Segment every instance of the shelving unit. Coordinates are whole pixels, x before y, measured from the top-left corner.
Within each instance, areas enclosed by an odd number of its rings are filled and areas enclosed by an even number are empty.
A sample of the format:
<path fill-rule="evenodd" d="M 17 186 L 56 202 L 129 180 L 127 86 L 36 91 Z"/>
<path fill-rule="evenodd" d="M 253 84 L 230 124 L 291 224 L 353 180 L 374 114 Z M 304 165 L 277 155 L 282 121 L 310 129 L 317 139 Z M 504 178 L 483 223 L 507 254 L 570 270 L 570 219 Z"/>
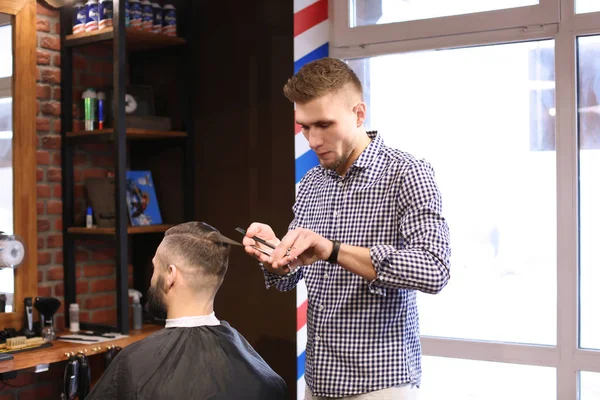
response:
<path fill-rule="evenodd" d="M 125 27 L 125 5 L 123 0 L 113 0 L 115 14 L 112 27 L 88 33 L 72 34 L 72 8 L 68 6 L 61 8 L 61 89 L 62 103 L 61 110 L 62 147 L 63 243 L 65 306 L 76 301 L 76 280 L 75 241 L 89 239 L 114 241 L 116 250 L 116 306 L 117 326 L 101 326 L 85 321 L 79 322 L 82 329 L 111 329 L 125 334 L 129 333 L 128 266 L 130 255 L 134 270 L 134 287 L 143 292 L 149 280 L 146 262 L 160 240 L 160 236 L 153 236 L 164 232 L 175 223 L 183 221 L 167 221 L 163 224 L 137 227 L 130 226 L 126 202 L 126 171 L 133 158 L 128 153 L 128 147 L 141 146 L 141 142 L 152 142 L 158 140 L 165 144 L 180 146 L 182 157 L 156 163 L 152 165 L 178 161 L 182 163 L 181 206 L 173 206 L 182 210 L 183 220 L 192 219 L 194 202 L 193 194 L 194 170 L 192 166 L 193 152 L 193 120 L 190 115 L 189 98 L 187 80 L 192 75 L 186 38 L 144 32 Z M 133 70 L 140 68 L 145 69 L 148 65 L 136 66 L 131 54 L 139 54 L 143 61 L 147 51 L 169 51 L 168 56 L 155 58 L 161 63 L 173 56 L 172 48 L 177 48 L 178 58 L 172 60 L 178 66 L 176 79 L 183 94 L 181 101 L 181 114 L 182 130 L 162 131 L 125 128 L 126 63 Z M 115 198 L 115 228 L 87 228 L 75 225 L 74 214 L 74 147 L 79 144 L 97 142 L 114 145 Z M 73 49 L 90 45 L 112 47 L 114 120 L 110 129 L 87 131 L 74 131 L 72 111 L 74 102 L 81 99 L 73 99 Z M 178 13 L 178 31 L 184 14 Z M 155 176 L 155 184 L 173 185 L 173 182 L 158 182 Z M 151 157 L 155 160 L 156 154 L 145 157 L 142 152 L 138 160 Z M 65 312 L 65 324 L 69 327 L 69 315 Z M 144 168 L 154 161 L 142 161 Z M 140 76 L 132 71 L 132 78 Z M 133 250 L 129 255 L 129 244 Z M 164 220 L 163 206 L 161 212 Z"/>

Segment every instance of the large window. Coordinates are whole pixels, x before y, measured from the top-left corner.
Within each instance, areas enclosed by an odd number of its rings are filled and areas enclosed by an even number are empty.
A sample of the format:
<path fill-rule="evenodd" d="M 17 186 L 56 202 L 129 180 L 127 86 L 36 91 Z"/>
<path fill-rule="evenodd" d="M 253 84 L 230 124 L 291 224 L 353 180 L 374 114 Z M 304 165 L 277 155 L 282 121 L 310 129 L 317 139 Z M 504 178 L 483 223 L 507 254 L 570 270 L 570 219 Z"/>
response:
<path fill-rule="evenodd" d="M 331 3 L 333 27 L 329 54 L 346 60 L 364 82 L 368 129 L 377 130 L 387 144 L 425 159 L 433 165 L 443 198 L 444 212 L 450 227 L 452 247 L 451 280 L 439 295 L 418 294 L 423 353 L 422 399 L 502 399 L 579 400 L 600 399 L 600 264 L 597 251 L 600 240 L 600 25 L 600 2 L 595 0 L 497 0 L 489 1 L 385 0 L 342 0 Z"/>
<path fill-rule="evenodd" d="M 580 314 L 581 318 L 580 329 L 580 346 L 587 348 L 600 349 L 600 291 L 598 291 L 598 282 L 600 282 L 600 258 L 598 252 L 600 241 L 600 101 L 600 36 L 590 36 L 578 38 L 578 109 L 580 180 L 580 225 L 581 229 L 580 272 Z"/>
<path fill-rule="evenodd" d="M 556 158 L 554 148 L 554 42 L 545 41 L 383 56 L 349 61 L 351 65 L 368 83 L 366 96 L 370 113 L 369 128 L 378 130 L 387 144 L 409 152 L 432 163 L 443 196 L 445 215 L 451 228 L 452 248 L 452 284 L 438 296 L 420 295 L 421 331 L 425 335 L 461 338 L 547 344 L 556 344 Z M 527 288 L 536 287 L 534 300 Z"/>

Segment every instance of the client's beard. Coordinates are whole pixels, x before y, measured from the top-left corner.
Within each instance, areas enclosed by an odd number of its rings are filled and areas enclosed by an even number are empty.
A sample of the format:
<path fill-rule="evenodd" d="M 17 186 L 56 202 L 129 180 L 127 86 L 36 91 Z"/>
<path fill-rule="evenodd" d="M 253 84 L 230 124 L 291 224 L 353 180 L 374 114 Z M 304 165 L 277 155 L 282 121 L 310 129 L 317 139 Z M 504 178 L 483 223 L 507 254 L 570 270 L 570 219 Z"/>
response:
<path fill-rule="evenodd" d="M 155 286 L 150 286 L 147 293 L 146 311 L 155 318 L 161 320 L 165 320 L 167 317 L 167 309 L 166 305 L 164 301 L 164 279 L 160 275 Z"/>

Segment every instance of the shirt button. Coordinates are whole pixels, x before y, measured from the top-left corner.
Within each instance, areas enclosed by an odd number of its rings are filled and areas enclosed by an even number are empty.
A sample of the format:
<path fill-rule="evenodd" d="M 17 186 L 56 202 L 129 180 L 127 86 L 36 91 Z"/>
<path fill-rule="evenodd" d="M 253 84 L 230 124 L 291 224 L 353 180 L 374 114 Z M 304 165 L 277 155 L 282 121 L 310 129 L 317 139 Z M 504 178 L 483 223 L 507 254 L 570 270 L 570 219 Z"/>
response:
<path fill-rule="evenodd" d="M 343 186 L 343 182 L 341 181 L 339 181 L 338 184 L 339 187 L 342 187 Z"/>
<path fill-rule="evenodd" d="M 326 272 L 324 275 L 325 280 L 326 279 L 330 278 L 329 277 L 329 276 Z"/>
<path fill-rule="evenodd" d="M 316 334 L 315 339 L 317 342 L 320 341 L 321 338 L 318 334 L 317 336 Z"/>
<path fill-rule="evenodd" d="M 338 216 L 338 212 L 336 211 L 333 212 L 333 217 L 337 217 Z"/>
<path fill-rule="evenodd" d="M 320 311 L 323 311 L 324 309 L 324 307 L 321 303 L 318 307 L 319 312 Z"/>

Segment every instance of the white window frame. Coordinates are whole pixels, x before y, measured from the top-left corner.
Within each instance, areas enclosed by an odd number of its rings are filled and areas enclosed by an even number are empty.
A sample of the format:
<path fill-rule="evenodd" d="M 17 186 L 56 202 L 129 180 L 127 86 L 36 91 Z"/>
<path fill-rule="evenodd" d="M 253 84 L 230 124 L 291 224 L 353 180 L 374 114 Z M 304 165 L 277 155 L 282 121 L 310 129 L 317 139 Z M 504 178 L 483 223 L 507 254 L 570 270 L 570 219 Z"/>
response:
<path fill-rule="evenodd" d="M 330 10 L 332 18 L 332 39 L 331 43 L 333 47 L 359 47 L 366 44 L 385 43 L 394 40 L 409 40 L 499 30 L 532 27 L 558 23 L 560 19 L 560 7 L 559 0 L 539 0 L 539 5 L 526 6 L 514 8 L 418 20 L 377 25 L 372 25 L 352 27 L 350 23 L 350 4 L 351 0 L 330 0 Z"/>
<path fill-rule="evenodd" d="M 330 56 L 346 59 L 361 58 L 387 54 L 516 42 L 530 40 L 555 39 L 556 111 L 557 248 L 557 346 L 533 345 L 443 338 L 422 336 L 421 341 L 424 355 L 550 367 L 557 368 L 557 400 L 579 399 L 579 371 L 600 372 L 600 351 L 579 348 L 579 248 L 578 172 L 577 87 L 577 60 L 576 43 L 579 36 L 600 35 L 600 13 L 575 14 L 575 0 L 553 0 L 540 2 L 544 10 L 537 18 L 528 7 L 484 13 L 477 17 L 470 15 L 435 19 L 442 28 L 437 29 L 432 20 L 415 21 L 366 27 L 352 28 L 342 16 L 348 16 L 348 0 L 330 0 L 330 12 L 333 17 Z M 493 20 L 504 12 L 513 15 L 520 27 L 503 26 L 499 30 L 499 23 Z M 457 23 L 474 19 L 469 27 L 458 32 Z M 414 30 L 407 36 L 407 26 Z M 560 15 L 554 15 L 555 9 L 560 9 Z M 482 31 L 475 34 L 473 27 Z"/>

